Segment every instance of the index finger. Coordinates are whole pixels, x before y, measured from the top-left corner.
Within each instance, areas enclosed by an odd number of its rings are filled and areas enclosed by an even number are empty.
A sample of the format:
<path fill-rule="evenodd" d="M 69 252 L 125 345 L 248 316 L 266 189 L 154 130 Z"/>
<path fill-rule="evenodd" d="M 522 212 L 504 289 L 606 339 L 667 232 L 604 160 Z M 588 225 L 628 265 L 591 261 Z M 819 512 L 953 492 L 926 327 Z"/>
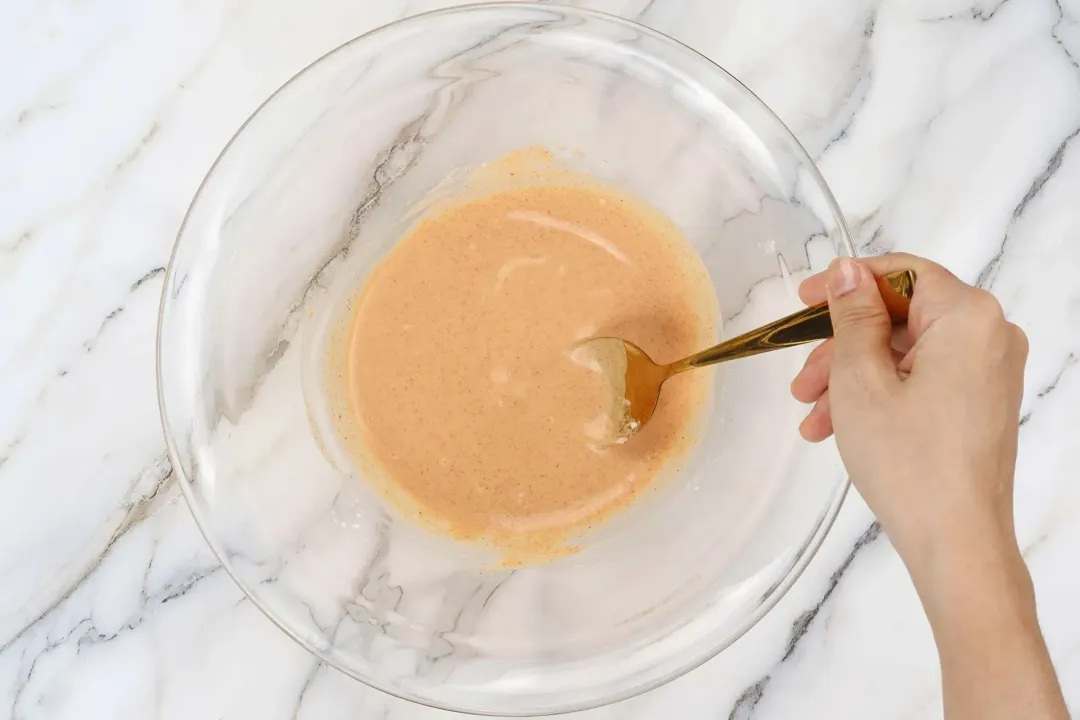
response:
<path fill-rule="evenodd" d="M 918 276 L 922 274 L 920 265 L 933 264 L 923 259 L 903 253 L 894 253 L 867 258 L 857 259 L 869 268 L 872 274 L 878 277 L 898 270 L 909 269 L 914 270 Z M 807 306 L 817 305 L 827 301 L 826 271 L 822 271 L 804 279 L 797 290 L 800 298 Z"/>

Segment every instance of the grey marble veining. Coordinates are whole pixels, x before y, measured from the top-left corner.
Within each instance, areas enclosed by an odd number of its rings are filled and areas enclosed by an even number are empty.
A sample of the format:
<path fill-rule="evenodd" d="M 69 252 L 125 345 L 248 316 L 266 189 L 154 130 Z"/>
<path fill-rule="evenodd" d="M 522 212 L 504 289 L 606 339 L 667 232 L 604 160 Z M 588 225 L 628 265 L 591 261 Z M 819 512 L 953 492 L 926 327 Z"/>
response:
<path fill-rule="evenodd" d="M 230 581 L 204 543 L 171 477 L 157 412 L 153 340 L 163 271 L 183 214 L 203 175 L 239 124 L 281 83 L 327 50 L 379 24 L 437 6 L 437 2 L 192 3 L 9 4 L 0 10 L 0 162 L 0 550 L 0 718 L 440 718 L 448 716 L 383 696 L 321 665 L 267 621 Z M 591 4 L 642 21 L 694 47 L 745 81 L 789 124 L 825 174 L 864 251 L 907 250 L 929 256 L 994 292 L 1031 339 L 1017 484 L 1017 529 L 1037 587 L 1041 619 L 1070 704 L 1080 707 L 1080 575 L 1075 570 L 1080 541 L 1080 463 L 1074 449 L 1080 402 L 1080 203 L 1080 3 L 1076 0 L 638 0 Z M 938 718 L 940 691 L 931 635 L 901 564 L 855 493 L 803 578 L 759 625 L 716 659 L 657 691 L 582 718 Z"/>

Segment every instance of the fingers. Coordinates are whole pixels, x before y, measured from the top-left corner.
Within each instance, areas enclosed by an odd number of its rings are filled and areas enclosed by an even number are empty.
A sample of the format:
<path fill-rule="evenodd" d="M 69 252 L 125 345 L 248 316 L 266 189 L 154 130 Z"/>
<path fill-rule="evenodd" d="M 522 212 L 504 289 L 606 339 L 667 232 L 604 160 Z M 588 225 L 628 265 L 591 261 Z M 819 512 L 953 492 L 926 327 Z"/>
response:
<path fill-rule="evenodd" d="M 952 275 L 944 267 L 928 259 L 902 252 L 894 252 L 867 258 L 862 260 L 876 277 L 901 270 L 914 270 L 919 280 L 924 275 L 935 277 L 943 274 Z"/>
<path fill-rule="evenodd" d="M 917 286 L 921 288 L 924 277 L 932 284 L 938 284 L 944 278 L 950 277 L 962 285 L 964 284 L 943 267 L 927 259 L 900 252 L 859 259 L 876 278 L 899 270 L 913 270 L 917 277 Z M 827 301 L 826 282 L 828 269 L 810 276 L 803 280 L 798 291 L 800 299 L 807 305 L 815 305 Z"/>
<path fill-rule="evenodd" d="M 815 347 L 806 360 L 803 367 L 796 376 L 790 386 L 792 396 L 799 402 L 806 404 L 815 403 L 827 391 L 833 355 L 831 339 Z M 907 373 L 911 367 L 905 370 L 902 363 L 907 362 L 907 354 L 911 347 L 906 341 L 897 342 L 895 329 L 891 354 L 894 363 L 900 371 Z"/>
<path fill-rule="evenodd" d="M 884 274 L 903 269 L 911 269 L 915 271 L 916 277 L 915 289 L 909 310 L 908 319 L 909 334 L 914 343 L 938 318 L 959 304 L 966 293 L 979 293 L 984 292 L 966 284 L 945 268 L 926 259 L 904 253 L 894 253 L 874 258 L 870 265 L 874 274 Z"/>
<path fill-rule="evenodd" d="M 814 407 L 800 425 L 799 432 L 808 442 L 821 442 L 834 434 L 830 389 L 834 382 L 843 396 L 853 397 L 850 392 L 856 385 L 897 383 L 895 352 L 891 346 L 893 331 L 892 322 L 873 276 L 867 267 L 849 258 L 842 258 L 832 264 L 825 278 L 826 292 L 835 337 L 814 349 L 791 385 L 792 395 L 801 402 L 815 402 Z"/>
<path fill-rule="evenodd" d="M 1023 329 L 1014 323 L 1008 323 L 1012 344 L 1015 349 L 1022 367 L 1026 363 L 1029 353 L 1030 345 L 1027 335 Z"/>
<path fill-rule="evenodd" d="M 833 344 L 831 340 L 827 340 L 812 350 L 803 367 L 791 383 L 791 393 L 796 400 L 803 403 L 815 403 L 827 389 L 832 360 L 832 354 Z"/>
<path fill-rule="evenodd" d="M 810 276 L 804 279 L 800 284 L 798 290 L 798 294 L 801 301 L 808 306 L 817 305 L 826 302 L 827 298 L 826 283 L 826 270 Z"/>
<path fill-rule="evenodd" d="M 890 253 L 860 260 L 875 277 L 906 269 L 914 270 L 916 277 L 916 287 L 909 311 L 908 325 L 913 343 L 937 319 L 961 302 L 965 294 L 983 292 L 966 284 L 942 266 L 927 259 L 905 253 Z M 827 301 L 827 270 L 806 278 L 799 286 L 799 297 L 806 305 L 815 305 Z"/>
<path fill-rule="evenodd" d="M 826 276 L 827 294 L 834 335 L 830 387 L 834 386 L 838 378 L 861 385 L 864 389 L 872 385 L 880 389 L 899 382 L 891 348 L 892 322 L 870 269 L 861 262 L 848 258 L 839 258 L 831 264 Z"/>
<path fill-rule="evenodd" d="M 799 426 L 800 435 L 809 442 L 817 443 L 825 440 L 833 434 L 833 426 L 829 395 L 827 389 L 820 397 L 810 412 Z"/>
<path fill-rule="evenodd" d="M 891 347 L 902 356 L 910 352 L 914 344 L 912 340 L 908 329 L 906 325 L 901 324 L 893 326 L 892 331 Z"/>

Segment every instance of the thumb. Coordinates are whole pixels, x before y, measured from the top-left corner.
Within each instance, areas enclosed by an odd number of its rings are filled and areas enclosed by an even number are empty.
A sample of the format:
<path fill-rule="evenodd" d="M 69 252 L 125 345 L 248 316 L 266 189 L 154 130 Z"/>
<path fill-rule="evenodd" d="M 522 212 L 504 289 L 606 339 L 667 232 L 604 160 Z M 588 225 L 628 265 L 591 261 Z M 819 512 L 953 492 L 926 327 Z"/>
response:
<path fill-rule="evenodd" d="M 831 376 L 840 379 L 846 376 L 859 378 L 863 382 L 886 384 L 899 381 L 891 349 L 892 322 L 872 273 L 865 265 L 851 258 L 838 258 L 830 266 L 826 277 L 827 295 L 834 335 L 834 353 Z M 834 384 L 830 378 L 830 388 Z"/>

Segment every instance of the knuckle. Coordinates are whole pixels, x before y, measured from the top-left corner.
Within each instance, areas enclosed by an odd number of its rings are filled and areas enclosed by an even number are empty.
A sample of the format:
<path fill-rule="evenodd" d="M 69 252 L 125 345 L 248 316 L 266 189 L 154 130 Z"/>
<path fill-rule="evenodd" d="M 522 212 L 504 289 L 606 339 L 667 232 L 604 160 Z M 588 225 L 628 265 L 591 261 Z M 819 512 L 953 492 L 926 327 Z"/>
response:
<path fill-rule="evenodd" d="M 1030 345 L 1028 337 L 1025 331 L 1017 325 L 1010 322 L 1008 326 L 1011 337 L 1012 344 L 1015 348 L 1017 353 L 1021 358 L 1026 359 L 1029 353 Z"/>
<path fill-rule="evenodd" d="M 897 253 L 896 256 L 901 259 L 904 265 L 914 270 L 916 274 L 916 284 L 935 286 L 943 282 L 959 281 L 954 274 L 945 267 L 931 260 L 905 253 Z"/>
<path fill-rule="evenodd" d="M 985 342 L 994 342 L 1011 339 L 1008 327 L 1009 323 L 1005 319 L 1003 310 L 998 300 L 988 292 L 981 290 L 975 290 L 967 299 L 965 304 L 966 312 L 966 322 L 974 337 L 980 338 Z"/>
<path fill-rule="evenodd" d="M 1000 323 L 1004 322 L 1004 314 L 1002 306 L 996 297 L 987 291 L 979 289 L 973 295 L 970 302 L 973 310 L 975 314 L 979 319 L 988 323 Z"/>

